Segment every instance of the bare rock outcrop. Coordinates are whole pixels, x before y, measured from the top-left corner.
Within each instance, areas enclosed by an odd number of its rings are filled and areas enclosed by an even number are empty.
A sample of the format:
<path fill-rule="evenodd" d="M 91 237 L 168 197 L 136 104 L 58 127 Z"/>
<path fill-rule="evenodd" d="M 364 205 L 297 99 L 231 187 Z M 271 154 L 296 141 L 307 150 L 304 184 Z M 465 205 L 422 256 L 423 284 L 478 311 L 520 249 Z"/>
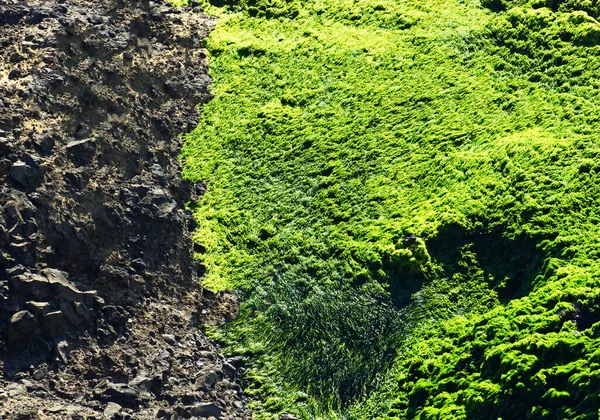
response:
<path fill-rule="evenodd" d="M 193 128 L 198 120 L 196 106 L 210 100 L 206 56 L 200 45 L 215 23 L 197 7 L 175 9 L 163 1 L 121 0 L 0 0 L 0 369 L 0 418 L 250 418 L 240 384 L 243 367 L 233 368 L 195 326 L 223 309 L 214 296 L 207 303 L 198 286 L 202 268 L 193 258 L 190 233 L 195 221 L 185 205 L 205 189 L 181 180 L 179 162 L 180 134 Z M 227 312 L 236 312 L 234 296 L 226 296 Z"/>

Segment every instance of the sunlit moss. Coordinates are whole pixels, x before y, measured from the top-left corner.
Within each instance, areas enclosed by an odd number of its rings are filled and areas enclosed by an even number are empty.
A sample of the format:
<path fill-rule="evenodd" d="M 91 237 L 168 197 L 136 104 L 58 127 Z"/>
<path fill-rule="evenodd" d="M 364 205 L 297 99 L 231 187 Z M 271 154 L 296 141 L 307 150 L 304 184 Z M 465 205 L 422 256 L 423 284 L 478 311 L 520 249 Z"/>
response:
<path fill-rule="evenodd" d="M 203 108 L 199 127 L 187 137 L 182 157 L 187 179 L 207 182 L 208 191 L 196 212 L 200 227 L 195 236 L 208 250 L 201 257 L 207 268 L 206 288 L 235 288 L 243 299 L 239 320 L 208 330 L 230 353 L 248 356 L 249 389 L 257 419 L 268 419 L 285 410 L 306 418 L 390 419 L 595 418 L 600 401 L 600 322 L 600 172 L 598 138 L 600 126 L 600 43 L 595 2 L 551 1 L 479 1 L 247 0 L 205 7 L 221 19 L 208 42 L 214 99 Z"/>

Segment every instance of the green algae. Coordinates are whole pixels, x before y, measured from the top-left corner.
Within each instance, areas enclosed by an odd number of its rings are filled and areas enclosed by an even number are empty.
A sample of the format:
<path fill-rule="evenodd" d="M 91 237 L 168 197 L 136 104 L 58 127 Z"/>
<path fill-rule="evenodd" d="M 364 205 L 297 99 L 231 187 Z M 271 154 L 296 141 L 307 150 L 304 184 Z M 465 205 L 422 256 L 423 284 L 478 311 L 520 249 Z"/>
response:
<path fill-rule="evenodd" d="M 203 107 L 200 126 L 186 138 L 182 158 L 187 179 L 206 182 L 209 190 L 195 212 L 200 225 L 195 237 L 208 251 L 200 257 L 208 269 L 204 284 L 213 290 L 236 289 L 243 301 L 239 320 L 209 330 L 228 352 L 248 357 L 247 377 L 256 418 L 267 419 L 285 410 L 306 418 L 392 419 L 597 418 L 600 405 L 600 294 L 598 286 L 600 171 L 598 160 L 600 37 L 596 2 L 479 1 L 247 0 L 209 6 L 222 19 L 206 44 L 210 57 L 214 99 Z"/>

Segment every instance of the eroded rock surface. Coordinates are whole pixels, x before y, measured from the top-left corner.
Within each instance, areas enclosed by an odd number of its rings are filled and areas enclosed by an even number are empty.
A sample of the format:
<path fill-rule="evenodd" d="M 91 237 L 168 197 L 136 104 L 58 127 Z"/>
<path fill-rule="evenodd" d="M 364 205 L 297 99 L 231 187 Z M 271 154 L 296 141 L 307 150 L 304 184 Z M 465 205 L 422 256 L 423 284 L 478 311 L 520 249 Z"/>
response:
<path fill-rule="evenodd" d="M 0 339 L 1 343 L 0 418 L 250 418 L 241 387 L 241 363 L 228 363 L 196 327 L 199 322 L 236 316 L 236 300 L 229 295 L 221 306 L 213 295 L 208 303 L 200 292 L 198 276 L 203 270 L 193 259 L 190 232 L 195 225 L 191 214 L 184 206 L 205 188 L 188 184 L 180 178 L 178 135 L 196 126 L 196 106 L 209 100 L 206 56 L 200 45 L 215 23 L 198 8 L 173 9 L 163 1 L 109 0 L 101 2 L 90 0 L 0 0 Z"/>

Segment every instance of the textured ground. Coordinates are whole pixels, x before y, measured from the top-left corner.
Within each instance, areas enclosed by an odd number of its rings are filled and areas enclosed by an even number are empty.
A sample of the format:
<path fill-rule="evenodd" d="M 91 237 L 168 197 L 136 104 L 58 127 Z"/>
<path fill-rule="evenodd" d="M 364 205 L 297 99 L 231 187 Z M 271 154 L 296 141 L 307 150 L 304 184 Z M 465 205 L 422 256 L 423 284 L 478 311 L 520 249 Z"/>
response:
<path fill-rule="evenodd" d="M 241 419 L 250 417 L 240 385 L 241 362 L 237 359 L 227 361 L 194 325 L 236 317 L 236 299 L 229 294 L 202 296 L 198 280 L 204 268 L 192 259 L 193 246 L 189 234 L 195 223 L 185 204 L 198 199 L 205 187 L 180 180 L 178 135 L 196 126 L 196 106 L 209 100 L 206 56 L 199 44 L 215 24 L 197 8 L 172 9 L 167 3 L 129 0 L 100 2 L 65 0 L 28 2 L 0 0 L 0 369 L 0 418 L 165 418 L 184 417 Z"/>

